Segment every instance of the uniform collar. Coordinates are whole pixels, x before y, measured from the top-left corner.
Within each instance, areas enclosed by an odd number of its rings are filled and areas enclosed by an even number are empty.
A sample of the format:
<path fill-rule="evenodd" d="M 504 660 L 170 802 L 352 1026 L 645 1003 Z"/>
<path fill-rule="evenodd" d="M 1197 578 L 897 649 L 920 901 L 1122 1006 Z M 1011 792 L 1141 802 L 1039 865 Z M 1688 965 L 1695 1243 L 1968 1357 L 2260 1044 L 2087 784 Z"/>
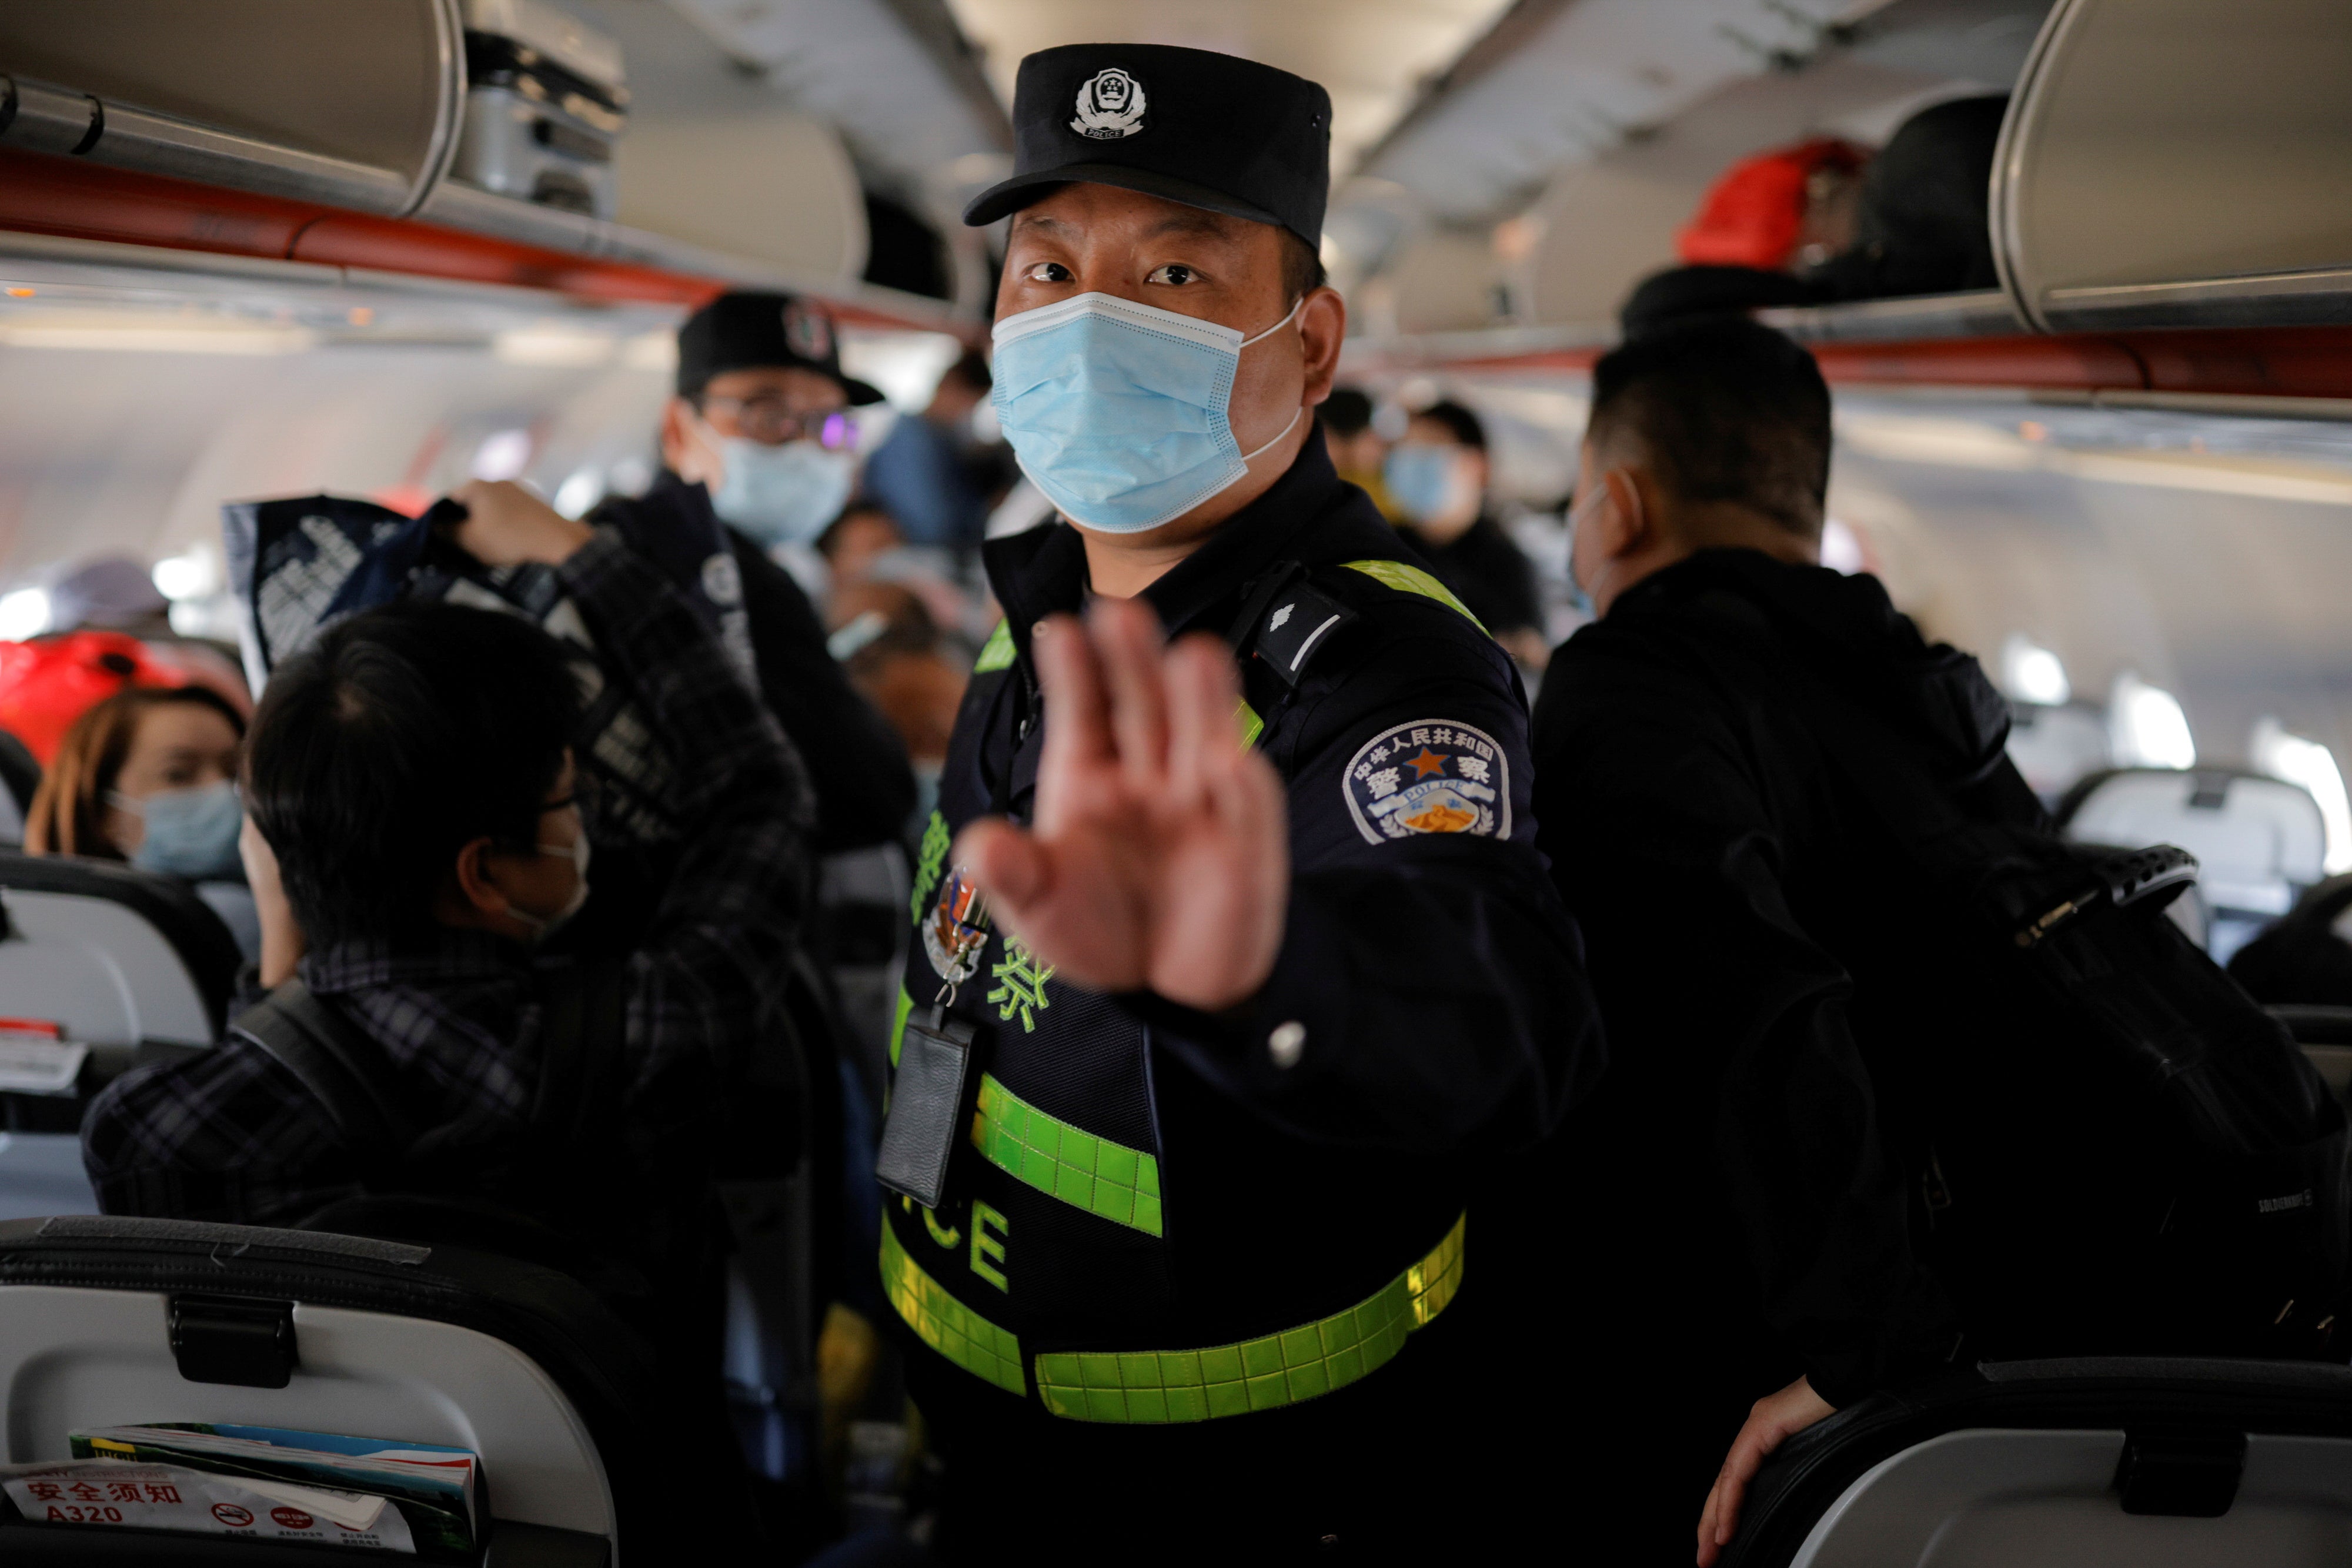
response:
<path fill-rule="evenodd" d="M 1300 536 L 1346 497 L 1323 442 L 1311 431 L 1297 459 L 1267 491 L 1229 518 L 1202 545 L 1143 592 L 1172 635 L 1189 630 L 1272 562 L 1297 555 Z M 984 544 L 982 559 L 1019 655 L 1028 660 L 1031 628 L 1046 614 L 1079 612 L 1087 591 L 1084 542 L 1076 528 L 1058 521 Z"/>

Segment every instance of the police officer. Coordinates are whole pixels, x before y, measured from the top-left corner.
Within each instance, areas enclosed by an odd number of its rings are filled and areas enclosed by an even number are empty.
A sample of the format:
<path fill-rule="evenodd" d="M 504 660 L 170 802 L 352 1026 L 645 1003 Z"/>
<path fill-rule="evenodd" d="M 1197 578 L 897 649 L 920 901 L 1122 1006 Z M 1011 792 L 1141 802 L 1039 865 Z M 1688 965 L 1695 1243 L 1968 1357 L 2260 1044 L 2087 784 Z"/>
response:
<path fill-rule="evenodd" d="M 1060 520 L 987 545 L 984 565 L 1006 616 L 976 664 L 916 873 L 917 940 L 893 1037 L 894 1100 L 883 1143 L 885 1291 L 917 1342 L 909 1379 L 947 1463 L 939 1547 L 956 1559 L 1083 1542 L 1106 1563 L 1193 1551 L 1389 1551 L 1409 1541 L 1456 1544 L 1494 1502 L 1461 1496 L 1458 1460 L 1480 1443 L 1471 1415 L 1510 1379 L 1508 1334 L 1473 1332 L 1481 1255 L 1526 1243 L 1480 1228 L 1467 1200 L 1485 1155 L 1541 1136 L 1598 1069 L 1600 1051 L 1575 935 L 1532 849 L 1525 700 L 1510 661 L 1330 464 L 1308 411 L 1330 392 L 1345 314 L 1315 259 L 1328 186 L 1328 97 L 1319 86 L 1242 58 L 1170 47 L 1087 45 L 1030 56 L 1016 80 L 1017 172 L 971 204 L 968 223 L 1012 217 L 994 337 L 999 423 Z"/>
<path fill-rule="evenodd" d="M 827 650 L 823 624 L 804 591 L 768 553 L 772 548 L 812 545 L 849 500 L 856 474 L 845 408 L 880 400 L 879 392 L 842 373 L 834 323 L 819 302 L 778 293 L 740 292 L 721 296 L 694 314 L 679 329 L 675 395 L 666 409 L 660 434 L 664 469 L 643 497 L 613 497 L 589 520 L 617 523 L 640 548 L 658 549 L 662 541 L 705 540 L 722 523 L 730 566 L 702 570 L 699 580 L 737 638 L 746 634 L 763 699 L 805 760 L 818 801 L 814 848 L 824 854 L 880 843 L 898 836 L 914 809 L 917 789 L 903 747 L 883 716 L 853 689 Z"/>

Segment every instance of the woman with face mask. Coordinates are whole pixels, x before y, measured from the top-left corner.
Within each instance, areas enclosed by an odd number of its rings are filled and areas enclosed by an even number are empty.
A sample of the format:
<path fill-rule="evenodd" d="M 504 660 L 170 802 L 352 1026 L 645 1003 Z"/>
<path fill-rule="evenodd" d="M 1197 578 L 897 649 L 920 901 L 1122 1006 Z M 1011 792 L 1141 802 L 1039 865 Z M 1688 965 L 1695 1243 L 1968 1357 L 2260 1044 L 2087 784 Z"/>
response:
<path fill-rule="evenodd" d="M 26 835 L 26 852 L 112 860 L 189 882 L 223 919 L 248 958 L 257 956 L 260 931 L 237 848 L 245 813 L 235 785 L 246 721 L 227 700 L 205 687 L 129 688 L 90 708 L 68 729 L 31 804 Z"/>

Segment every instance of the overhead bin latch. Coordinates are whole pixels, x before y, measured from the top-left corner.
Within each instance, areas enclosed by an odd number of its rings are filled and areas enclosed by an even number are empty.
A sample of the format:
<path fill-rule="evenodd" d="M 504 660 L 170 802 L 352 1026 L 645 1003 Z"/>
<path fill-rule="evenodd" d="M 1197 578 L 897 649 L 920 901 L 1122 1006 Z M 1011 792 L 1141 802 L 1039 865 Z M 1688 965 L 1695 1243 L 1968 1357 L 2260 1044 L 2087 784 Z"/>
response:
<path fill-rule="evenodd" d="M 286 1388 L 298 1360 L 291 1301 L 243 1297 L 182 1294 L 170 1299 L 169 1339 L 181 1375 L 188 1381 L 266 1388 Z"/>

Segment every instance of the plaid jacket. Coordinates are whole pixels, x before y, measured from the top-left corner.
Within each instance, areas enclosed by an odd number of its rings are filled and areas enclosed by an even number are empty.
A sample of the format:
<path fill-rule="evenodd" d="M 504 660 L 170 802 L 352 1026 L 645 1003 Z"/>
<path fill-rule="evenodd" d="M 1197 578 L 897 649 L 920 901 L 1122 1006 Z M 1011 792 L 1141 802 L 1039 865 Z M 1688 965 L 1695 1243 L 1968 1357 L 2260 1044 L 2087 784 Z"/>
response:
<path fill-rule="evenodd" d="M 584 1160 L 621 1159 L 646 1192 L 690 1190 L 709 1172 L 712 1141 L 730 1080 L 752 1042 L 772 1025 L 807 893 L 810 794 L 801 760 L 719 646 L 661 577 L 604 530 L 561 570 L 593 634 L 605 677 L 631 684 L 677 767 L 681 848 L 628 965 L 622 1148 L 583 1152 Z M 411 1163 L 433 1172 L 436 1189 L 461 1192 L 516 1158 L 537 1087 L 542 1021 L 533 949 L 482 932 L 437 929 L 404 942 L 354 942 L 309 953 L 299 969 L 306 985 L 383 1047 L 424 1133 Z M 356 1189 L 362 1175 L 321 1106 L 294 1076 L 257 1046 L 235 1038 L 196 1058 L 126 1073 L 98 1096 L 84 1124 L 84 1160 L 105 1212 L 284 1224 Z"/>

